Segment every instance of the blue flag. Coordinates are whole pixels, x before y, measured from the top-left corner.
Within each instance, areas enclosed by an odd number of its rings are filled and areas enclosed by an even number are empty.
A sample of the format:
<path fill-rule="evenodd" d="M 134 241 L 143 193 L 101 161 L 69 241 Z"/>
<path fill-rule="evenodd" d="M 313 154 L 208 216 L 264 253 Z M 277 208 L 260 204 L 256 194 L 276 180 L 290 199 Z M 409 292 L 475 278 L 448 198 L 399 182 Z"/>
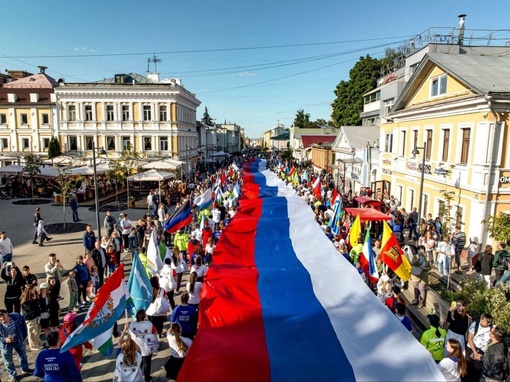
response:
<path fill-rule="evenodd" d="M 133 263 L 127 286 L 128 291 L 131 297 L 131 304 L 128 304 L 128 308 L 132 316 L 135 316 L 136 312 L 141 309 L 147 309 L 151 303 L 153 295 L 149 277 L 143 265 L 139 259 L 138 255 L 134 254 L 133 257 Z"/>
<path fill-rule="evenodd" d="M 332 233 L 336 235 L 338 235 L 340 231 L 340 225 L 343 215 L 342 202 L 340 198 L 339 198 L 335 201 L 333 209 L 333 216 L 331 220 L 329 221 L 328 225 L 331 229 Z"/>

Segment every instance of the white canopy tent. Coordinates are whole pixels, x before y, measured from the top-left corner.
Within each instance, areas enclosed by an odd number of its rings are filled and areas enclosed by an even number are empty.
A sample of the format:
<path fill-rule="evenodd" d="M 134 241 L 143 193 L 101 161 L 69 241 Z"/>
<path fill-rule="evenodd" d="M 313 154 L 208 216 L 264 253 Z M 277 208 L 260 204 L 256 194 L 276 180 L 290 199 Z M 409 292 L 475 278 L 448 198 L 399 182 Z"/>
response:
<path fill-rule="evenodd" d="M 159 170 L 153 169 L 148 171 L 132 175 L 127 178 L 127 190 L 128 210 L 129 208 L 129 181 L 139 181 L 140 183 L 144 181 L 157 181 L 159 190 L 161 185 L 160 186 L 161 181 L 168 179 L 175 178 L 175 173 Z"/>
<path fill-rule="evenodd" d="M 93 166 L 81 166 L 83 167 L 78 167 L 70 169 L 70 174 L 73 175 L 92 175 L 94 174 L 94 170 Z M 96 170 L 98 174 L 102 174 L 107 172 L 110 168 L 107 164 L 100 164 L 96 165 Z"/>
<path fill-rule="evenodd" d="M 185 162 L 183 162 L 171 159 L 165 159 L 147 163 L 141 166 L 142 168 L 147 169 L 173 170 L 177 170 L 185 164 Z"/>
<path fill-rule="evenodd" d="M 24 168 L 24 166 L 18 165 L 10 165 L 6 166 L 0 167 L 0 173 L 7 174 L 15 174 L 23 172 Z"/>

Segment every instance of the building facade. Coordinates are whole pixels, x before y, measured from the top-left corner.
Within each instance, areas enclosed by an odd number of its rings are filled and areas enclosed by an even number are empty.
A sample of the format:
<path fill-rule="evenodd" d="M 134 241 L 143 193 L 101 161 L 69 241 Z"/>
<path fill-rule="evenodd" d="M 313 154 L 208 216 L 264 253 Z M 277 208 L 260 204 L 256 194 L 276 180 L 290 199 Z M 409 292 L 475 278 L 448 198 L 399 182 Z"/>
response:
<path fill-rule="evenodd" d="M 510 175 L 509 136 L 507 127 L 510 109 L 510 78 L 505 75 L 510 69 L 509 47 L 492 48 L 483 55 L 473 49 L 458 46 L 455 53 L 427 53 L 416 68 L 416 71 L 396 101 L 389 115 L 389 121 L 381 124 L 381 159 L 382 179 L 391 182 L 391 192 L 407 210 L 421 205 L 421 216 L 425 217 L 428 213 L 445 219 L 448 194 L 452 197 L 449 211 L 450 221 L 443 221 L 451 227 L 459 223 L 469 237 L 476 237 L 479 243 L 484 244 L 490 241 L 481 222 L 487 216 L 510 210 L 510 188 L 507 179 Z M 423 192 L 419 191 L 423 178 Z"/>

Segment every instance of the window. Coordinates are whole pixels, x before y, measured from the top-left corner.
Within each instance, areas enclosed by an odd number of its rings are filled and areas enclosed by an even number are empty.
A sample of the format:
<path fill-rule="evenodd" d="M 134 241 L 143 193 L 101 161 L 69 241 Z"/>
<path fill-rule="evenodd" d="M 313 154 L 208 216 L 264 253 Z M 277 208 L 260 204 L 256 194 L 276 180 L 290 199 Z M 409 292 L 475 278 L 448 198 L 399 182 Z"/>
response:
<path fill-rule="evenodd" d="M 444 131 L 443 129 L 443 140 L 442 157 L 442 161 L 444 162 L 448 162 L 449 146 L 450 135 L 450 131 L 449 129 L 445 129 Z"/>
<path fill-rule="evenodd" d="M 428 195 L 424 194 L 423 195 L 423 208 L 421 212 L 422 216 L 425 216 L 428 212 Z"/>
<path fill-rule="evenodd" d="M 150 137 L 145 137 L 143 138 L 144 142 L 144 151 L 151 151 L 152 149 L 152 138 Z"/>
<path fill-rule="evenodd" d="M 413 132 L 413 151 L 418 145 L 418 131 L 416 130 L 414 131 Z"/>
<path fill-rule="evenodd" d="M 386 134 L 385 137 L 385 152 L 387 152 L 391 153 L 392 151 L 393 138 L 393 134 Z"/>
<path fill-rule="evenodd" d="M 1 143 L 1 147 L 0 147 L 2 150 L 5 149 L 9 149 L 8 138 L 2 138 L 0 142 Z"/>
<path fill-rule="evenodd" d="M 50 142 L 50 138 L 43 138 L 42 141 L 43 150 L 45 151 L 48 150 Z"/>
<path fill-rule="evenodd" d="M 150 121 L 151 119 L 151 105 L 143 105 L 143 120 L 146 121 Z"/>
<path fill-rule="evenodd" d="M 28 114 L 24 113 L 23 112 L 20 116 L 21 120 L 21 124 L 25 124 L 24 125 L 28 124 Z"/>
<path fill-rule="evenodd" d="M 68 142 L 69 146 L 68 147 L 70 151 L 78 151 L 77 136 L 69 136 L 68 138 Z"/>
<path fill-rule="evenodd" d="M 93 150 L 94 147 L 93 142 L 94 142 L 93 137 L 89 136 L 86 136 L 85 139 L 85 149 L 88 150 Z"/>
<path fill-rule="evenodd" d="M 130 150 L 131 148 L 131 142 L 130 137 L 126 136 L 123 136 L 122 139 L 122 149 L 125 150 Z"/>
<path fill-rule="evenodd" d="M 160 151 L 168 151 L 168 137 L 160 137 Z"/>
<path fill-rule="evenodd" d="M 30 149 L 30 139 L 28 138 L 22 138 L 22 147 L 25 151 L 25 149 Z"/>
<path fill-rule="evenodd" d="M 76 121 L 76 106 L 74 105 L 69 105 L 68 108 L 68 120 L 71 121 Z"/>
<path fill-rule="evenodd" d="M 122 105 L 121 108 L 122 117 L 122 121 L 129 121 L 130 119 L 130 109 L 129 105 Z"/>
<path fill-rule="evenodd" d="M 402 138 L 401 155 L 404 156 L 405 156 L 406 146 L 406 131 L 402 131 Z M 403 199 L 398 199 L 401 200 Z"/>
<path fill-rule="evenodd" d="M 109 121 L 114 121 L 114 106 L 112 105 L 106 105 L 106 120 Z"/>
<path fill-rule="evenodd" d="M 409 211 L 411 211 L 414 206 L 414 200 L 415 194 L 414 196 L 414 191 L 415 190 L 409 189 L 409 200 L 410 202 L 409 207 L 410 205 Z"/>
<path fill-rule="evenodd" d="M 372 93 L 364 97 L 364 104 L 366 104 L 378 101 L 380 100 L 380 91 L 379 91 Z"/>
<path fill-rule="evenodd" d="M 165 105 L 160 105 L 159 114 L 159 120 L 162 121 L 167 121 L 167 106 Z"/>
<path fill-rule="evenodd" d="M 431 79 L 431 97 L 433 97 L 441 95 L 446 93 L 447 79 L 447 75 L 445 74 L 438 77 Z"/>
<path fill-rule="evenodd" d="M 115 150 L 115 138 L 110 136 L 111 137 L 106 137 L 107 149 L 108 150 Z"/>
<path fill-rule="evenodd" d="M 92 112 L 92 105 L 85 105 L 84 109 L 85 113 L 85 121 L 92 121 L 93 117 Z"/>
<path fill-rule="evenodd" d="M 462 130 L 462 139 L 461 154 L 460 163 L 464 165 L 468 163 L 468 158 L 470 142 L 470 130 L 469 128 L 460 129 Z"/>
<path fill-rule="evenodd" d="M 425 156 L 427 160 L 430 160 L 431 158 L 432 144 L 432 130 L 427 130 L 426 132 L 427 136 L 426 143 L 426 151 Z"/>
<path fill-rule="evenodd" d="M 6 114 L 2 114 L 4 113 L 0 114 L 0 124 L 6 124 L 7 122 L 7 118 Z"/>
<path fill-rule="evenodd" d="M 44 113 L 40 116 L 42 116 L 42 124 L 46 125 L 49 124 L 49 114 L 45 113 Z"/>

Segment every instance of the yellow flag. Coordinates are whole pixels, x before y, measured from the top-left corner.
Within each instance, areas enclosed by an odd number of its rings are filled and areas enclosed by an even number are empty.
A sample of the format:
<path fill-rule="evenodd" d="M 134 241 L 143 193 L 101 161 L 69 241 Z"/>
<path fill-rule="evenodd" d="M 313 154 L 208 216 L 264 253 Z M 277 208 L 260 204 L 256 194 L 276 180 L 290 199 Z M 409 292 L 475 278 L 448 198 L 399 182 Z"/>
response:
<path fill-rule="evenodd" d="M 361 233 L 361 226 L 360 215 L 358 214 L 350 228 L 349 235 L 349 241 L 352 247 L 355 247 L 358 243 L 359 237 Z"/>

